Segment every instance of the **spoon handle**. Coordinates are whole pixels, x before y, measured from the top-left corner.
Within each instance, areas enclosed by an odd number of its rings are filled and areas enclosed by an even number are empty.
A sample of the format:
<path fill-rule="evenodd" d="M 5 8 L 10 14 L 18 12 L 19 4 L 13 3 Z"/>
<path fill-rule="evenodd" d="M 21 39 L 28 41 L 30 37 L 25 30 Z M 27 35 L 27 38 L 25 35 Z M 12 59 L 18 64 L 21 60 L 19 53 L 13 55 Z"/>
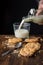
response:
<path fill-rule="evenodd" d="M 2 54 L 2 57 L 7 55 L 11 53 L 12 53 L 15 48 L 11 49 Z"/>

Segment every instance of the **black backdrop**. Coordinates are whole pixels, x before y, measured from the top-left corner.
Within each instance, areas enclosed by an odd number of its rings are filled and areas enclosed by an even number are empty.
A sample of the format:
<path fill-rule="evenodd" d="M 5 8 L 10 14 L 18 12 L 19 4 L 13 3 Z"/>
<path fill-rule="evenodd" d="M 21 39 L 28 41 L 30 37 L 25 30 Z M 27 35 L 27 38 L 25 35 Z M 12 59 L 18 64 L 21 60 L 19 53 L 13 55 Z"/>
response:
<path fill-rule="evenodd" d="M 11 25 L 15 22 L 20 22 L 23 16 L 26 16 L 31 8 L 33 8 L 37 9 L 38 5 L 38 3 L 34 0 L 8 0 L 4 1 L 1 1 L 1 10 L 0 8 L 1 12 L 0 13 L 1 13 L 0 26 L 0 34 L 13 34 L 13 25 Z"/>

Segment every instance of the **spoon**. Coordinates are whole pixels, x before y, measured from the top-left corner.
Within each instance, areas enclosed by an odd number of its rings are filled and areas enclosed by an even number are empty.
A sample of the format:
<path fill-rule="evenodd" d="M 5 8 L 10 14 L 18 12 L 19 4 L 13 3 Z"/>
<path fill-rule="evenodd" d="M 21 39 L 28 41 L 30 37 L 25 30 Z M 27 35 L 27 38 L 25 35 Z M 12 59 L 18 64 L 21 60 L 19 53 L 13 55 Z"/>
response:
<path fill-rule="evenodd" d="M 16 44 L 15 47 L 7 51 L 1 55 L 2 57 L 7 55 L 11 53 L 16 49 L 20 48 L 22 46 L 22 42 L 20 42 Z"/>

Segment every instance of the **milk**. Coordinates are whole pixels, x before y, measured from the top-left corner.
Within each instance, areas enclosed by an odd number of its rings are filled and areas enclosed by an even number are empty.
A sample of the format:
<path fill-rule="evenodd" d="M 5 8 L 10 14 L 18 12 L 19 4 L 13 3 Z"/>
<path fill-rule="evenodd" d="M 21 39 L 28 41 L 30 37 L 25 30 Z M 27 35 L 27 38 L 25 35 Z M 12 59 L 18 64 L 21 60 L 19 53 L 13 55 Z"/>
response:
<path fill-rule="evenodd" d="M 30 18 L 26 18 L 22 20 L 19 26 L 19 30 L 21 28 L 24 22 L 27 22 L 31 21 L 31 16 Z"/>
<path fill-rule="evenodd" d="M 25 29 L 19 29 L 15 30 L 15 37 L 22 38 L 28 38 L 29 36 L 29 31 Z"/>
<path fill-rule="evenodd" d="M 17 30 L 15 30 L 15 36 L 19 38 L 28 38 L 29 36 L 29 31 L 26 29 L 21 29 L 22 26 L 24 22 L 28 22 L 33 21 L 34 23 L 38 23 L 42 21 L 40 20 L 43 20 L 43 15 L 39 15 L 41 16 L 31 16 L 27 18 L 23 19 L 19 26 Z"/>
<path fill-rule="evenodd" d="M 19 26 L 17 30 L 15 30 L 15 37 L 22 38 L 29 38 L 29 30 L 25 29 L 21 29 L 22 26 L 25 21 L 23 19 Z"/>
<path fill-rule="evenodd" d="M 20 24 L 19 29 L 21 28 L 24 22 L 30 22 L 31 21 L 35 23 L 40 24 L 41 22 L 42 20 L 43 22 L 43 15 L 38 15 L 40 16 L 31 16 L 24 19 L 22 21 Z"/>

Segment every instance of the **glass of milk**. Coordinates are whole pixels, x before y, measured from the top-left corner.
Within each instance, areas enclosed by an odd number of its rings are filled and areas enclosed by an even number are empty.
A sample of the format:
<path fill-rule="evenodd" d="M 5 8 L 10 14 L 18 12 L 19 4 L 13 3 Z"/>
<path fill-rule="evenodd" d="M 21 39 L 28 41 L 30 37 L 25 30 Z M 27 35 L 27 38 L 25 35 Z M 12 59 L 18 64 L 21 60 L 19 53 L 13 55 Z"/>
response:
<path fill-rule="evenodd" d="M 30 28 L 30 23 L 25 23 L 20 27 L 22 28 L 19 28 L 19 24 L 13 24 L 13 26 L 15 37 L 20 38 L 29 38 Z"/>

